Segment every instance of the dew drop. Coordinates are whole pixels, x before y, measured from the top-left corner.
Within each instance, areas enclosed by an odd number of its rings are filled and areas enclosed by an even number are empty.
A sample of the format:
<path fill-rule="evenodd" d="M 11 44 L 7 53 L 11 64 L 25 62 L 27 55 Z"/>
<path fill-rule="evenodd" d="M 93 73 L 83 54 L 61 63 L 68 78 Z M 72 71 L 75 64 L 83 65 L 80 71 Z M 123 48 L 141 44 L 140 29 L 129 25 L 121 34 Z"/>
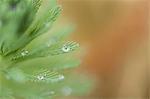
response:
<path fill-rule="evenodd" d="M 70 51 L 72 49 L 68 46 L 64 45 L 62 48 L 62 51 L 66 53 Z"/>
<path fill-rule="evenodd" d="M 22 56 L 26 56 L 29 52 L 26 50 L 21 53 Z"/>
<path fill-rule="evenodd" d="M 45 77 L 43 76 L 37 76 L 37 79 L 40 80 L 44 80 Z"/>

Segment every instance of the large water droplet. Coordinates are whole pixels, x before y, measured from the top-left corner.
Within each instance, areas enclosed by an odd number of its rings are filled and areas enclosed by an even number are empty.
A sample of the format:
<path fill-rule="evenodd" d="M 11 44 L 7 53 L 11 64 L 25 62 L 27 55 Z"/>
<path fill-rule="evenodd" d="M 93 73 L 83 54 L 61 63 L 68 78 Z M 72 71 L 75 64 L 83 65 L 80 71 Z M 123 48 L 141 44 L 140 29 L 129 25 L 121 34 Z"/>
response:
<path fill-rule="evenodd" d="M 66 53 L 70 51 L 71 50 L 70 46 L 63 45 L 65 46 L 62 47 L 62 51 Z"/>

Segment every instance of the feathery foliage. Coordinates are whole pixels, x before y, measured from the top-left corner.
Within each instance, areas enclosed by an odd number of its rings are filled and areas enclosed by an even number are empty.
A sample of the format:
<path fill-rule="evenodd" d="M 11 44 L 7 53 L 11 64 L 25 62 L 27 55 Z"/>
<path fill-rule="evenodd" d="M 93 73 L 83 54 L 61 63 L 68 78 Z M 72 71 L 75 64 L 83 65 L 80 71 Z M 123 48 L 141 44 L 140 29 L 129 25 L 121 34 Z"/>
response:
<path fill-rule="evenodd" d="M 66 38 L 71 30 L 71 28 L 69 27 L 61 29 L 61 30 L 47 35 L 46 33 L 52 28 L 52 26 L 61 12 L 61 7 L 57 4 L 56 0 L 0 0 L 0 99 L 50 99 L 58 96 L 79 95 L 83 94 L 90 85 L 90 82 L 78 77 L 76 77 L 67 71 L 72 71 L 69 69 L 79 65 L 80 61 L 75 57 L 75 53 L 73 51 L 79 48 L 79 44 L 75 42 L 71 41 L 66 41 Z"/>

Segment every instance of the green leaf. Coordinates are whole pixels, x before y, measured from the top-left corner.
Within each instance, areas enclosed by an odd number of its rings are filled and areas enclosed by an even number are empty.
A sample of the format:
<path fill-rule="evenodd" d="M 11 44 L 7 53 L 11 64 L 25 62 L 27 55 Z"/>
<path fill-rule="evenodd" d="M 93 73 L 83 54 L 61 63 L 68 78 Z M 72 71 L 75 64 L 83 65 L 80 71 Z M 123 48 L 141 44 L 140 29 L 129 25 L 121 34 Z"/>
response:
<path fill-rule="evenodd" d="M 60 55 L 56 56 L 51 56 L 46 58 L 42 58 L 31 60 L 26 61 L 18 63 L 16 66 L 17 67 L 21 68 L 23 70 L 27 73 L 30 73 L 34 71 L 32 70 L 38 70 L 42 68 L 45 68 L 51 70 L 56 70 L 56 71 L 69 69 L 74 68 L 78 66 L 79 66 L 80 62 L 80 60 L 79 59 L 74 57 L 75 56 L 71 54 L 73 53 L 68 53 L 67 55 L 65 54 Z"/>
<path fill-rule="evenodd" d="M 52 99 L 56 96 L 81 95 L 86 93 L 91 84 L 91 80 L 87 80 L 81 77 L 80 73 L 76 76 L 72 74 L 71 70 L 80 64 L 80 60 L 76 57 L 75 50 L 79 49 L 79 44 L 73 41 L 68 41 L 68 37 L 70 33 L 73 29 L 72 25 L 64 26 L 63 24 L 61 27 L 59 22 L 53 29 L 52 26 L 60 14 L 61 12 L 61 7 L 57 4 L 57 0 L 0 0 L 0 68 L 0 99 Z"/>
<path fill-rule="evenodd" d="M 32 0 L 33 4 L 34 10 L 37 12 L 42 3 L 42 0 Z"/>
<path fill-rule="evenodd" d="M 63 75 L 58 73 L 59 72 L 53 71 L 52 71 L 45 69 L 41 69 L 43 70 L 36 71 L 36 73 L 31 76 L 30 75 L 28 76 L 32 78 L 30 79 L 34 82 L 38 82 L 49 83 L 54 83 L 60 81 L 64 79 L 64 76 Z"/>
<path fill-rule="evenodd" d="M 21 60 L 19 61 L 33 58 L 43 57 L 50 56 L 58 55 L 71 52 L 72 51 L 73 51 L 79 47 L 79 44 L 75 42 L 68 42 L 64 44 L 60 43 L 55 43 L 51 45 L 52 44 L 48 45 L 50 44 L 43 46 L 43 45 L 37 48 L 35 48 L 31 50 L 23 49 L 25 50 L 18 52 L 14 57 L 13 55 L 12 60 L 16 61 L 17 60 Z"/>

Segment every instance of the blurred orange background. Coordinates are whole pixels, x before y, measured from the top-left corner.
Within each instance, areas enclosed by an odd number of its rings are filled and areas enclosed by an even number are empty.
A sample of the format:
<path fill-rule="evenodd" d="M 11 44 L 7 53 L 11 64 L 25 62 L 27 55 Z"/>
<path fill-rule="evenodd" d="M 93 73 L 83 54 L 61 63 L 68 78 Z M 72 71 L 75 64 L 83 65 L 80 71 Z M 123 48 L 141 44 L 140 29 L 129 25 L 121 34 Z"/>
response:
<path fill-rule="evenodd" d="M 82 47 L 85 47 L 86 54 L 84 56 L 83 61 L 81 65 L 82 71 L 85 71 L 94 76 L 97 80 L 96 87 L 91 94 L 89 99 L 101 99 L 99 98 L 106 99 L 110 98 L 125 99 L 148 99 L 148 62 L 147 58 L 148 44 L 148 10 L 149 4 L 148 6 L 149 0 L 59 0 L 59 2 L 62 6 L 63 10 L 62 17 L 61 21 L 68 20 L 75 23 L 77 27 L 73 37 L 76 41 L 80 42 Z"/>

